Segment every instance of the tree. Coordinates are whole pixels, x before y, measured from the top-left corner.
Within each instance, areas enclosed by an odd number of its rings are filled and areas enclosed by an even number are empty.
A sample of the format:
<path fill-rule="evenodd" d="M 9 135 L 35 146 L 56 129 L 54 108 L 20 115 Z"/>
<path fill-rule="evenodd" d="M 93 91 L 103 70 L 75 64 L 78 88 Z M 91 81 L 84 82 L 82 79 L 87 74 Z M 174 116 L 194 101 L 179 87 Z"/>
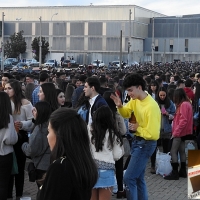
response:
<path fill-rule="evenodd" d="M 24 31 L 23 30 L 10 36 L 9 40 L 7 40 L 4 46 L 4 52 L 5 56 L 9 58 L 10 57 L 16 58 L 20 56 L 18 55 L 25 53 L 26 51 L 27 43 L 26 45 L 25 38 L 23 36 Z"/>
<path fill-rule="evenodd" d="M 39 60 L 39 47 L 40 37 L 35 37 L 33 41 L 32 42 L 31 47 L 32 45 L 32 50 L 35 54 L 35 58 L 38 62 Z M 46 38 L 42 37 L 41 40 L 42 38 L 42 63 L 44 62 L 45 58 L 49 51 L 49 42 L 44 39 Z"/>

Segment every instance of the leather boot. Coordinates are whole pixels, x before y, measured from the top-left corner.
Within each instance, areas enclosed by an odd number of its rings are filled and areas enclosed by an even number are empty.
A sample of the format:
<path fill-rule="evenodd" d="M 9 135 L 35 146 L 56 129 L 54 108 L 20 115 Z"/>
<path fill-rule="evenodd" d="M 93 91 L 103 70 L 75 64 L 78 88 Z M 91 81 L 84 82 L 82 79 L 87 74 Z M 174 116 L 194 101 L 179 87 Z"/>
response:
<path fill-rule="evenodd" d="M 164 177 L 165 180 L 179 180 L 179 176 L 178 169 L 179 164 L 177 163 L 171 163 L 173 169 L 171 173 L 167 176 Z"/>
<path fill-rule="evenodd" d="M 187 178 L 186 166 L 186 162 L 181 162 L 181 167 L 179 171 L 179 177 Z"/>

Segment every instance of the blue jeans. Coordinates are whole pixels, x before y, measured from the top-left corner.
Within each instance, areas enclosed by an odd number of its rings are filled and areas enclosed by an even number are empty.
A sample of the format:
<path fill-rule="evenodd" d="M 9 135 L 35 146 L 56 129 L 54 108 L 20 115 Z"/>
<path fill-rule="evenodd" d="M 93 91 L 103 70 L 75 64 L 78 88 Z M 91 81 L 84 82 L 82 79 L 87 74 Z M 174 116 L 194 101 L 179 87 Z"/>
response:
<path fill-rule="evenodd" d="M 145 173 L 145 169 L 148 161 L 150 157 L 153 153 L 156 147 L 157 143 L 157 141 L 147 140 L 133 140 L 131 150 L 131 158 L 128 167 L 124 176 L 124 182 L 126 185 L 127 196 L 127 200 L 148 200 L 148 194 L 146 185 L 144 177 Z"/>

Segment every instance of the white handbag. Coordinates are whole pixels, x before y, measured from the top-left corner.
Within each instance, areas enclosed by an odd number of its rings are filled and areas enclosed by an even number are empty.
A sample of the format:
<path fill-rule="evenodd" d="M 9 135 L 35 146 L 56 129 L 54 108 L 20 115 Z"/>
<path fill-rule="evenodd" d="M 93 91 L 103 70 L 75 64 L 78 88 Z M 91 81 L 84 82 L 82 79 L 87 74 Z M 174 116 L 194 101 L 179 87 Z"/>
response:
<path fill-rule="evenodd" d="M 113 148 L 113 152 L 112 150 L 113 154 L 113 157 L 115 161 L 119 160 L 124 154 L 124 149 L 123 145 L 121 146 L 120 147 L 120 142 L 118 142 L 115 140 Z"/>

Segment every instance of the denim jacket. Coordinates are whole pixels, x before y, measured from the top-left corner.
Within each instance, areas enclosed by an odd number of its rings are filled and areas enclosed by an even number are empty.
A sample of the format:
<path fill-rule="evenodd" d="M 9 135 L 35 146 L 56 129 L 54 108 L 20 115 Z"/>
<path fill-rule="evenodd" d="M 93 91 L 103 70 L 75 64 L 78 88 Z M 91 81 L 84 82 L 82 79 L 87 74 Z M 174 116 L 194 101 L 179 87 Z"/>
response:
<path fill-rule="evenodd" d="M 166 115 L 162 115 L 164 122 L 164 128 L 163 126 L 164 130 L 164 133 L 171 133 L 172 131 L 172 124 L 170 123 L 169 116 L 170 115 L 173 115 L 174 117 L 175 113 L 175 106 L 173 102 L 171 100 L 170 102 L 170 106 L 165 110 L 167 111 L 169 115 L 167 115 L 166 117 Z"/>

